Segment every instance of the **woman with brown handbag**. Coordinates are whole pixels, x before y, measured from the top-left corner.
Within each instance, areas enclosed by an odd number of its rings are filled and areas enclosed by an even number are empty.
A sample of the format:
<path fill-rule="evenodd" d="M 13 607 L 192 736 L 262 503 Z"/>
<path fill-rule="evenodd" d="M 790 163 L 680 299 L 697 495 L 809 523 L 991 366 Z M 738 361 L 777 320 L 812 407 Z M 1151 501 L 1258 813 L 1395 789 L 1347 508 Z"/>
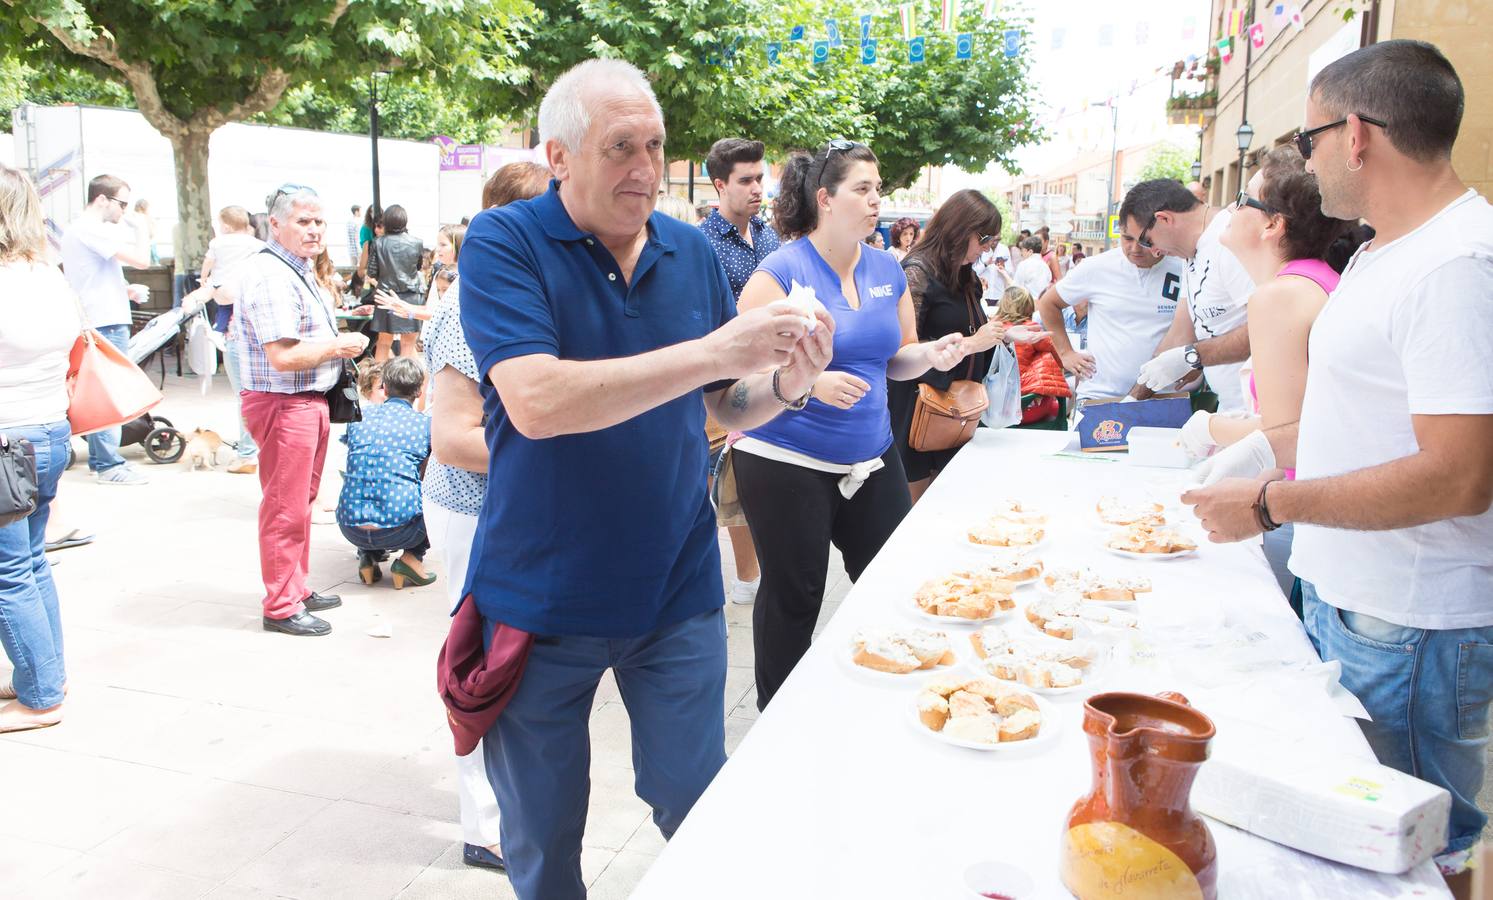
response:
<path fill-rule="evenodd" d="M 910 508 L 905 476 L 893 443 L 885 396 L 886 379 L 913 379 L 932 368 L 951 370 L 964 359 L 963 338 L 958 332 L 919 344 L 904 276 L 894 257 L 862 242 L 877 225 L 881 187 L 876 156 L 863 144 L 836 139 L 814 154 L 795 154 L 785 164 L 775 211 L 775 226 L 790 241 L 764 259 L 743 290 L 738 307 L 745 312 L 784 299 L 798 301 L 806 288 L 834 321 L 833 359 L 805 396 L 776 396 L 788 410 L 766 425 L 750 431 L 732 447 L 739 496 L 758 554 L 762 576 L 752 614 L 759 709 L 765 706 L 808 647 L 823 600 L 830 544 L 840 549 L 850 579 L 857 579 Z M 815 305 L 805 297 L 806 316 Z"/>
<path fill-rule="evenodd" d="M 45 727 L 60 723 L 66 678 L 58 598 L 44 550 L 49 507 L 66 464 L 70 437 L 68 380 L 69 356 L 81 328 L 77 303 L 59 269 L 46 261 L 46 241 L 40 201 L 30 180 L 19 171 L 0 164 L 0 307 L 0 399 L 0 435 L 15 448 L 24 440 L 35 463 L 35 508 L 27 515 L 0 527 L 0 641 L 15 670 L 0 679 L 0 733 Z"/>
<path fill-rule="evenodd" d="M 888 391 L 892 430 L 909 484 L 912 502 L 917 502 L 938 472 L 949 463 L 959 446 L 931 451 L 912 438 L 921 384 L 945 393 L 958 381 L 975 384 L 983 395 L 983 381 L 991 366 L 992 350 L 1000 341 L 1019 342 L 1040 339 L 1040 329 L 1007 328 L 1003 323 L 989 321 L 981 305 L 982 286 L 972 267 L 984 251 L 999 240 L 1003 221 L 997 207 L 977 190 L 962 190 L 954 194 L 939 207 L 919 239 L 902 263 L 915 311 L 918 340 L 928 340 L 951 332 L 965 335 L 963 343 L 968 355 L 965 364 L 945 372 L 932 369 L 912 381 L 889 382 Z"/>

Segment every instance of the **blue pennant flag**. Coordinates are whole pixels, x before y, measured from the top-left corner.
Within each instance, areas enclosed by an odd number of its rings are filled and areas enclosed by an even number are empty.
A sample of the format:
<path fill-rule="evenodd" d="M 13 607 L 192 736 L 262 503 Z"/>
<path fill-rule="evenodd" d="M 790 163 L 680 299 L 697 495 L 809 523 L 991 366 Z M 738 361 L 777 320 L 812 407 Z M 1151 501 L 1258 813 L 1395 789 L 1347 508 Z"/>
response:
<path fill-rule="evenodd" d="M 814 64 L 822 64 L 828 62 L 830 45 L 828 41 L 824 40 L 813 41 L 812 54 Z"/>
<path fill-rule="evenodd" d="M 908 41 L 908 63 L 920 64 L 925 61 L 926 36 L 917 36 Z"/>
<path fill-rule="evenodd" d="M 1014 58 L 1018 56 L 1020 47 L 1020 31 L 1016 29 L 1009 29 L 1004 31 L 1004 55 L 1008 58 Z"/>
<path fill-rule="evenodd" d="M 875 65 L 877 58 L 877 45 L 878 41 L 875 39 L 868 38 L 862 41 L 860 60 L 863 65 Z"/>
<path fill-rule="evenodd" d="M 790 32 L 789 41 L 802 41 L 805 37 L 805 26 L 800 24 L 801 25 L 795 25 Z"/>
<path fill-rule="evenodd" d="M 860 39 L 863 44 L 871 39 L 871 33 L 873 16 L 869 14 L 864 14 L 860 16 Z"/>
<path fill-rule="evenodd" d="M 828 45 L 833 48 L 839 49 L 843 44 L 836 19 L 828 17 L 825 21 L 826 34 L 828 39 Z"/>
<path fill-rule="evenodd" d="M 956 59 L 961 60 L 968 60 L 972 58 L 973 33 L 959 33 L 956 39 Z"/>
<path fill-rule="evenodd" d="M 781 49 L 781 43 L 777 42 L 770 42 L 766 44 L 766 53 L 770 66 L 775 66 L 779 64 L 779 60 Z"/>

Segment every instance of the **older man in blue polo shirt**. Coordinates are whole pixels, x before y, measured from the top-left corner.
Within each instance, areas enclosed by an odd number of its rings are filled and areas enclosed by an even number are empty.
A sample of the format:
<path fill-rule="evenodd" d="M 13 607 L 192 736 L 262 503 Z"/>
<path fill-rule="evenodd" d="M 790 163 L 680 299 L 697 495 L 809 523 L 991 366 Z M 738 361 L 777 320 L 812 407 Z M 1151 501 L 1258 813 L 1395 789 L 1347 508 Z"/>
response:
<path fill-rule="evenodd" d="M 726 428 L 747 429 L 803 404 L 831 355 L 832 319 L 806 314 L 785 302 L 738 317 L 726 276 L 700 230 L 652 212 L 663 169 L 664 122 L 646 77 L 625 61 L 591 60 L 565 73 L 548 91 L 539 110 L 540 132 L 555 181 L 543 196 L 481 213 L 471 222 L 459 264 L 463 328 L 484 380 L 489 479 L 464 593 L 480 609 L 490 635 L 499 624 L 534 635 L 525 670 L 513 697 L 483 741 L 488 769 L 502 811 L 501 842 L 517 895 L 525 900 L 567 900 L 586 896 L 579 860 L 589 793 L 589 714 L 598 681 L 611 668 L 631 719 L 635 786 L 666 838 L 672 834 L 725 759 L 723 707 L 726 652 L 716 521 L 705 491 L 705 408 Z"/>

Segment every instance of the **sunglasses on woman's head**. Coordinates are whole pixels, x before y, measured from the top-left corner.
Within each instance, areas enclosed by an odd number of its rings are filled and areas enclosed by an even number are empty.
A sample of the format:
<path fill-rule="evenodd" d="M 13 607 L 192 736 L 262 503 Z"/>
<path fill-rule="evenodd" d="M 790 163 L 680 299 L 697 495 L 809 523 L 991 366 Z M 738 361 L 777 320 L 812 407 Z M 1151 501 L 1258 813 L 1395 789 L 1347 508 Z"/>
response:
<path fill-rule="evenodd" d="M 1278 211 L 1259 200 L 1252 197 L 1245 191 L 1241 190 L 1238 195 L 1234 204 L 1234 207 L 1236 211 L 1246 207 L 1254 208 L 1268 215 L 1277 215 Z"/>

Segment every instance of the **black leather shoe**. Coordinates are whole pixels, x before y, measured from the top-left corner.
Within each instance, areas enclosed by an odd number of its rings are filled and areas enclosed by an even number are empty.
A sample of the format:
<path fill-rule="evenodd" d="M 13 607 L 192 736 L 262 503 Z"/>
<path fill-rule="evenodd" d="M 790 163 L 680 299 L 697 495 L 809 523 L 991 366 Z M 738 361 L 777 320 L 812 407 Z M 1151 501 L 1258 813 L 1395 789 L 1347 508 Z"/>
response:
<path fill-rule="evenodd" d="M 506 871 L 506 863 L 502 858 L 484 846 L 464 844 L 463 861 L 468 866 L 492 869 L 500 871 Z"/>
<path fill-rule="evenodd" d="M 306 612 L 302 612 L 284 619 L 274 619 L 267 617 L 263 617 L 263 628 L 267 631 L 275 631 L 294 636 L 321 636 L 329 634 L 333 628 L 330 623 Z"/>
<path fill-rule="evenodd" d="M 313 592 L 302 601 L 307 611 L 317 612 L 342 606 L 342 599 L 337 595 L 323 595 Z"/>

